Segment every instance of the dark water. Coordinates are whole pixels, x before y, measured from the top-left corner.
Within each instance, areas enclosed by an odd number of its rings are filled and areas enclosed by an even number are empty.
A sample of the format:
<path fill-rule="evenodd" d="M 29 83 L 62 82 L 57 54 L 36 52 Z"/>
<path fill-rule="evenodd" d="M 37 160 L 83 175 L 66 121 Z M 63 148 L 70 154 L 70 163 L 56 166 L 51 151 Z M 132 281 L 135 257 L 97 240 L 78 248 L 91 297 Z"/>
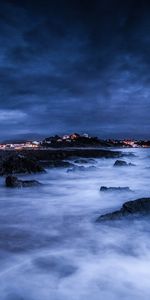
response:
<path fill-rule="evenodd" d="M 150 196 L 150 149 L 134 149 L 136 156 L 125 160 L 135 163 L 137 167 L 113 168 L 114 159 L 99 159 L 84 166 L 96 165 L 96 169 L 66 173 L 66 169 L 50 169 L 46 174 L 33 176 L 44 184 L 42 187 L 21 189 L 6 189 L 3 185 L 3 178 L 0 182 L 0 300 L 92 300 L 118 300 L 123 299 L 134 300 L 150 300 L 150 224 L 149 219 L 144 218 L 127 221 L 118 221 L 108 224 L 96 224 L 95 220 L 100 214 L 117 209 L 127 200 Z M 129 186 L 135 193 L 103 193 L 99 191 L 100 185 L 115 186 Z"/>

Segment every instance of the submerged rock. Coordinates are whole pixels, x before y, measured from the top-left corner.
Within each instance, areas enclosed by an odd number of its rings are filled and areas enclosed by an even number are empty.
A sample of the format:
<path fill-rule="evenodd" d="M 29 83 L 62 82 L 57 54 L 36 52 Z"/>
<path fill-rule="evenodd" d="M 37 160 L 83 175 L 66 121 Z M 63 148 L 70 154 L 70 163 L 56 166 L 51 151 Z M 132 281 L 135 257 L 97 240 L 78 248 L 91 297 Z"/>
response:
<path fill-rule="evenodd" d="M 86 168 L 83 166 L 74 166 L 74 167 L 67 170 L 67 172 L 71 172 L 80 171 L 85 171 Z"/>
<path fill-rule="evenodd" d="M 44 272 L 49 272 L 47 273 L 53 272 L 53 275 L 55 275 L 58 277 L 66 277 L 70 276 L 76 272 L 77 268 L 76 266 L 75 266 L 69 261 L 63 257 L 56 258 L 55 256 L 46 256 L 44 257 L 40 257 L 36 259 L 35 259 L 34 263 L 39 270 L 44 270 Z"/>
<path fill-rule="evenodd" d="M 67 170 L 67 172 L 84 171 L 93 171 L 97 169 L 95 166 L 83 167 L 85 166 L 76 166 L 78 165 L 74 166 L 73 168 Z"/>
<path fill-rule="evenodd" d="M 16 174 L 23 173 L 29 173 L 29 174 L 33 173 L 44 172 L 45 171 L 41 165 L 34 159 L 31 159 L 26 157 L 22 155 L 18 155 L 16 156 L 11 156 L 2 161 L 0 167 L 0 175 Z"/>
<path fill-rule="evenodd" d="M 115 167 L 124 166 L 135 166 L 135 165 L 131 163 L 127 163 L 126 161 L 122 160 L 116 160 L 116 162 L 114 164 Z"/>
<path fill-rule="evenodd" d="M 112 212 L 113 213 L 107 213 L 109 214 L 101 215 L 99 218 L 98 216 L 97 222 L 113 220 L 117 220 L 127 216 L 130 216 L 140 214 L 150 214 L 150 198 L 142 198 L 132 201 L 125 202 L 122 206 L 120 210 Z"/>
<path fill-rule="evenodd" d="M 128 163 L 128 166 L 136 166 L 136 165 L 132 163 Z"/>
<path fill-rule="evenodd" d="M 10 176 L 12 175 L 8 176 L 7 175 L 5 182 L 6 187 L 14 188 L 17 187 L 19 188 L 24 187 L 29 187 L 38 186 L 42 184 L 35 180 L 21 180 L 14 176 Z"/>
<path fill-rule="evenodd" d="M 117 191 L 124 192 L 131 192 L 131 189 L 128 187 L 111 187 L 101 186 L 100 191 L 105 192 L 113 192 Z"/>

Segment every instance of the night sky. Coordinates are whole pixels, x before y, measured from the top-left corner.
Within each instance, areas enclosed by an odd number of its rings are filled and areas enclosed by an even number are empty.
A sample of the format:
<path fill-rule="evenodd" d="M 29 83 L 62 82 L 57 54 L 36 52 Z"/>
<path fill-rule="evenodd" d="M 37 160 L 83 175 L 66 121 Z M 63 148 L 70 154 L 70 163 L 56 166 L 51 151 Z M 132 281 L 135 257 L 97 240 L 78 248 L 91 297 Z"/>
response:
<path fill-rule="evenodd" d="M 112 137 L 117 138 L 129 137 L 142 138 L 150 138 L 150 1 L 126 0 L 117 1 L 113 0 L 51 0 L 47 1 L 19 0 L 0 0 L 0 139 L 32 137 L 42 137 L 58 134 L 77 132 L 82 133 L 86 132 L 104 138 Z"/>

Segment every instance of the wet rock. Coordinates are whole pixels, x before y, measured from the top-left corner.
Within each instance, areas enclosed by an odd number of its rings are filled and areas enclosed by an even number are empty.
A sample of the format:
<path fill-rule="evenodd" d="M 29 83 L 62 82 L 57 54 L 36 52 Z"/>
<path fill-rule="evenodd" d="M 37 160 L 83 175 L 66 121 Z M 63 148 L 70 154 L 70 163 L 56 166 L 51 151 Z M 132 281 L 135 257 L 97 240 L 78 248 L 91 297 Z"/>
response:
<path fill-rule="evenodd" d="M 101 215 L 97 220 L 97 222 L 113 220 L 117 220 L 122 218 L 124 217 L 137 215 L 150 214 L 150 198 L 141 198 L 133 201 L 129 201 L 124 203 L 120 210 L 112 212 L 113 213 L 104 214 L 106 215 Z"/>
<path fill-rule="evenodd" d="M 91 171 L 93 171 L 97 169 L 97 167 L 92 165 L 92 166 L 87 167 L 86 170 Z"/>
<path fill-rule="evenodd" d="M 125 154 L 122 156 L 126 157 L 130 157 L 128 158 L 132 157 L 130 158 L 134 157 L 137 157 L 137 155 L 132 152 L 127 152 L 129 153 L 123 153 Z"/>
<path fill-rule="evenodd" d="M 127 166 L 127 162 L 123 160 L 116 160 L 116 163 L 115 161 L 114 166 Z"/>
<path fill-rule="evenodd" d="M 67 172 L 83 171 L 93 171 L 97 169 L 95 166 L 83 167 L 85 166 L 75 166 L 72 168 L 67 170 Z"/>
<path fill-rule="evenodd" d="M 46 149 L 28 150 L 15 151 L 9 150 L 1 151 L 0 154 L 0 160 L 3 160 L 9 157 L 15 156 L 15 157 L 19 155 L 19 154 L 24 157 L 34 160 L 42 162 L 47 161 L 58 160 L 79 159 L 83 158 L 84 159 L 88 159 L 86 160 L 97 158 L 113 158 L 120 159 L 125 156 L 127 155 L 125 154 L 120 151 L 104 149 L 94 148 L 75 148 L 73 147 L 69 149 L 68 148 L 56 149 Z"/>
<path fill-rule="evenodd" d="M 53 160 L 55 161 L 50 162 L 49 166 L 52 167 L 57 168 L 55 167 L 63 168 L 67 168 L 68 167 L 73 166 L 73 164 L 69 162 L 61 160 L 55 160 L 57 161 Z"/>
<path fill-rule="evenodd" d="M 78 159 L 74 161 L 75 163 L 80 164 L 84 164 L 94 162 L 96 161 L 93 159 Z"/>
<path fill-rule="evenodd" d="M 16 174 L 23 173 L 27 173 L 29 174 L 34 173 L 43 172 L 45 171 L 41 165 L 34 159 L 31 159 L 26 157 L 22 155 L 19 155 L 15 156 L 11 156 L 5 159 L 1 162 L 0 169 L 0 175 Z"/>
<path fill-rule="evenodd" d="M 135 165 L 131 163 L 127 163 L 126 161 L 122 160 L 116 160 L 116 162 L 114 164 L 115 167 L 126 166 L 135 166 Z"/>
<path fill-rule="evenodd" d="M 71 172 L 80 171 L 85 171 L 86 168 L 83 166 L 74 166 L 74 167 L 67 170 L 67 172 Z"/>
<path fill-rule="evenodd" d="M 43 167 L 52 168 L 65 168 L 72 167 L 75 165 L 67 161 L 59 160 L 47 160 L 49 161 L 45 160 L 47 161 L 41 161 L 40 163 Z"/>
<path fill-rule="evenodd" d="M 14 188 L 18 187 L 16 188 L 29 187 L 38 186 L 42 184 L 35 180 L 21 180 L 14 176 L 9 175 L 11 176 L 7 176 L 5 182 L 6 187 Z"/>
<path fill-rule="evenodd" d="M 117 191 L 122 192 L 131 192 L 131 189 L 128 187 L 111 187 L 101 186 L 100 191 L 105 192 L 113 192 Z"/>

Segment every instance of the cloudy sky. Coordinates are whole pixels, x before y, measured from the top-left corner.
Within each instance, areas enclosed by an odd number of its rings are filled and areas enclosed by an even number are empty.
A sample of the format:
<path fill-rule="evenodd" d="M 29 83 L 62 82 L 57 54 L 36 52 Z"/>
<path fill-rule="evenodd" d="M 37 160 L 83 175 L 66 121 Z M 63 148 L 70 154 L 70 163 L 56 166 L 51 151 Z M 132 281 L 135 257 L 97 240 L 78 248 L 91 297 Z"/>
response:
<path fill-rule="evenodd" d="M 87 132 L 104 138 L 111 137 L 121 138 L 125 137 L 150 138 L 150 1 L 140 0 L 95 0 L 89 1 L 83 0 L 0 0 L 0 140 L 19 137 L 36 137 L 75 132 Z"/>

